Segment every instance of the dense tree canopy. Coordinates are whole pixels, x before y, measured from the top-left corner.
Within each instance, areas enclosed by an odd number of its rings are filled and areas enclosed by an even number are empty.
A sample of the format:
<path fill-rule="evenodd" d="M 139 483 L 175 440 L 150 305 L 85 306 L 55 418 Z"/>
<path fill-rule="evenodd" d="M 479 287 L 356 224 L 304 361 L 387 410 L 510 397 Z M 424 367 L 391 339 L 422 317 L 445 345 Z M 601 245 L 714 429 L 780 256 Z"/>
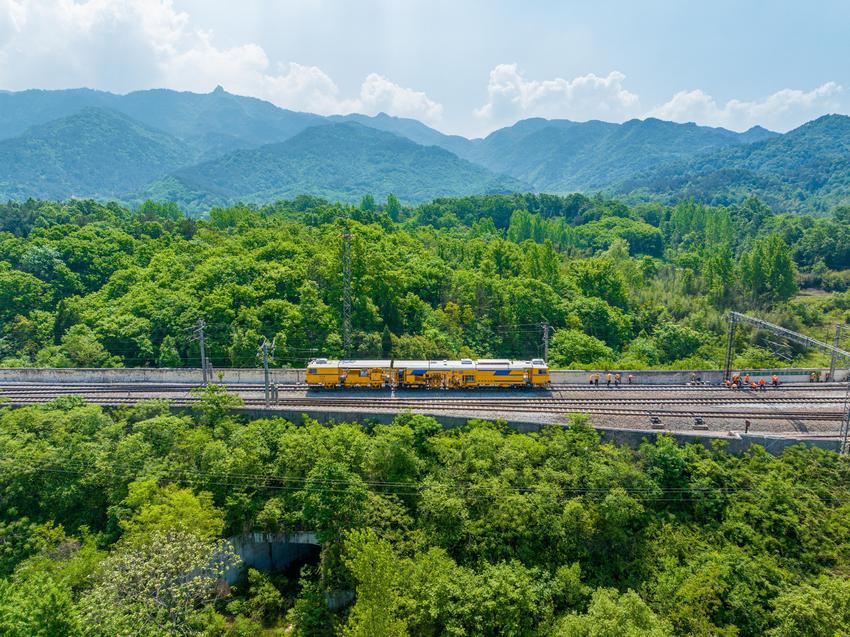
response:
<path fill-rule="evenodd" d="M 198 366 L 200 353 L 189 329 L 201 318 L 207 321 L 211 360 L 215 366 L 256 366 L 257 345 L 264 337 L 277 342 L 273 366 L 299 366 L 316 354 L 341 355 L 342 234 L 351 233 L 353 357 L 431 358 L 474 356 L 532 357 L 542 355 L 542 322 L 582 351 L 559 353 L 559 366 L 719 366 L 723 347 L 722 314 L 729 308 L 757 312 L 790 328 L 821 334 L 832 323 L 824 315 L 846 309 L 850 270 L 846 207 L 827 218 L 774 214 L 753 198 L 738 206 L 712 207 L 689 203 L 628 205 L 602 197 L 513 194 L 444 199 L 406 209 L 392 196 L 384 204 L 367 194 L 356 208 L 306 196 L 264 207 L 244 206 L 212 209 L 207 220 L 186 219 L 174 205 L 147 202 L 134 211 L 90 201 L 9 203 L 0 211 L 0 360 L 7 365 L 80 366 Z M 802 352 L 774 352 L 758 334 L 742 334 L 741 366 L 757 360 L 779 367 Z M 830 298 L 792 300 L 800 284 L 840 292 Z M 602 341 L 607 348 L 596 347 L 577 333 Z"/>
<path fill-rule="evenodd" d="M 723 444 L 680 446 L 664 435 L 633 449 L 606 444 L 581 418 L 531 434 L 516 433 L 497 423 L 475 421 L 448 431 L 428 417 L 401 413 L 390 425 L 305 423 L 297 426 L 278 418 L 241 422 L 228 415 L 170 415 L 166 404 L 151 403 L 109 412 L 72 397 L 35 407 L 0 412 L 0 635 L 210 634 L 231 636 L 257 634 L 331 635 L 339 628 L 347 635 L 637 635 L 837 635 L 850 619 L 846 574 L 850 564 L 850 463 L 831 452 L 794 446 L 775 458 L 758 446 L 737 457 L 726 452 Z M 323 543 L 320 560 L 286 577 L 249 570 L 233 589 L 217 584 L 217 576 L 239 564 L 226 538 L 250 531 L 277 533 L 315 531 Z M 353 606 L 336 614 L 328 608 L 325 592 L 353 590 Z"/>

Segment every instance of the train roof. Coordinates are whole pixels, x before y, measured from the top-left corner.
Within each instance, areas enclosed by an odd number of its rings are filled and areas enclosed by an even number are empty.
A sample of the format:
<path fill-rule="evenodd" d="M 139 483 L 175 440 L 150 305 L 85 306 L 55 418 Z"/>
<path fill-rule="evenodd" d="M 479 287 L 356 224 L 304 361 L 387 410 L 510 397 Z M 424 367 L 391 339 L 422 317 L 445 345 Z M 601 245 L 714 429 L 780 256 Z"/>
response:
<path fill-rule="evenodd" d="M 334 359 L 318 358 L 312 360 L 308 363 L 307 368 L 346 368 L 353 369 L 376 368 L 418 369 L 435 370 L 459 370 L 470 369 L 493 370 L 539 368 L 544 368 L 548 367 L 543 359 L 532 359 L 528 361 L 518 361 L 506 359 L 481 359 L 477 361 L 471 359 L 449 360 L 400 360 Z"/>
<path fill-rule="evenodd" d="M 308 368 L 350 368 L 354 369 L 373 368 L 388 368 L 391 364 L 391 360 L 342 359 L 338 360 L 334 359 L 317 358 L 310 361 L 307 366 Z"/>
<path fill-rule="evenodd" d="M 475 369 L 475 362 L 470 359 L 463 359 L 459 360 L 397 360 L 393 361 L 393 367 L 399 369 L 415 369 L 438 370 Z"/>

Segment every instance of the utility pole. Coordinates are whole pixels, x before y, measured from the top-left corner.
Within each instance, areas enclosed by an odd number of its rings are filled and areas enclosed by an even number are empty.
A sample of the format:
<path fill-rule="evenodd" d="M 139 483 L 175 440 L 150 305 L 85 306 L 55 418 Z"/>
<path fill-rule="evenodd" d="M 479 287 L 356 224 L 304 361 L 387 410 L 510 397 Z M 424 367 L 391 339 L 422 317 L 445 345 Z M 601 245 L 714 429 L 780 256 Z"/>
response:
<path fill-rule="evenodd" d="M 269 352 L 274 350 L 274 343 L 271 344 L 271 349 L 268 340 L 264 337 L 259 349 L 263 359 L 264 377 L 264 391 L 265 407 L 268 409 L 270 405 L 270 384 L 269 361 Z"/>
<path fill-rule="evenodd" d="M 840 347 L 840 343 L 842 327 L 842 324 L 835 324 L 835 332 L 833 344 L 834 349 L 832 352 L 830 368 L 829 379 L 834 382 L 835 376 L 837 355 L 837 351 Z"/>
<path fill-rule="evenodd" d="M 352 297 L 351 282 L 351 241 L 352 235 L 347 228 L 342 235 L 342 279 L 343 289 L 342 308 L 343 314 L 342 319 L 342 334 L 344 358 L 349 358 L 351 350 L 351 307 Z"/>
<path fill-rule="evenodd" d="M 541 326 L 543 331 L 543 358 L 544 362 L 548 362 L 549 337 L 550 325 L 544 321 Z"/>
<path fill-rule="evenodd" d="M 206 354 L 205 339 L 205 335 L 204 331 L 206 326 L 204 319 L 199 319 L 195 328 L 195 337 L 199 342 L 203 383 L 205 387 L 208 383 L 208 368 Z"/>
<path fill-rule="evenodd" d="M 731 377 L 731 369 L 734 343 L 734 339 L 737 319 L 737 315 L 735 312 L 731 312 L 729 316 L 729 322 L 726 351 L 725 355 L 724 374 L 724 380 L 729 380 Z"/>
<path fill-rule="evenodd" d="M 845 378 L 845 382 L 847 382 L 847 388 L 845 396 L 844 409 L 844 415 L 841 427 L 840 437 L 841 443 L 840 453 L 844 455 L 850 454 L 850 369 L 848 369 L 847 378 Z"/>

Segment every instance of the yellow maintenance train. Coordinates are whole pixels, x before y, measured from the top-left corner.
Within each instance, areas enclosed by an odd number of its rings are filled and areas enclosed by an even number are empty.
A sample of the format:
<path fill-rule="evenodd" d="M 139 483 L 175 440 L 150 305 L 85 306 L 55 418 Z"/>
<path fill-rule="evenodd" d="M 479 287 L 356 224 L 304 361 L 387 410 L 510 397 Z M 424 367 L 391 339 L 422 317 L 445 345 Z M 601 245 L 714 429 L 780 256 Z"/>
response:
<path fill-rule="evenodd" d="M 483 360 L 462 359 L 457 360 L 332 360 L 317 357 L 307 365 L 306 381 L 309 387 L 340 388 L 406 388 L 461 389 L 484 387 L 519 388 L 544 388 L 549 386 L 549 368 L 543 359 L 533 359 L 529 361 L 515 361 L 503 359 Z"/>

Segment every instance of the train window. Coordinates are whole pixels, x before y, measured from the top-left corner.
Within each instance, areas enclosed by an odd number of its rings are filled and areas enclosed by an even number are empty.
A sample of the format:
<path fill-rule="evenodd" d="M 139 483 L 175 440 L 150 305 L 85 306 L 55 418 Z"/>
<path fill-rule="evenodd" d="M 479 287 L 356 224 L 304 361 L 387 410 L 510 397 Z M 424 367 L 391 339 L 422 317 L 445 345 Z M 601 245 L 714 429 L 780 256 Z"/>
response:
<path fill-rule="evenodd" d="M 313 375 L 317 374 L 317 369 L 313 368 L 308 371 L 309 374 Z"/>
<path fill-rule="evenodd" d="M 369 370 L 367 369 L 362 369 L 359 374 L 361 378 L 362 377 L 368 377 L 369 375 Z"/>
<path fill-rule="evenodd" d="M 475 381 L 475 376 L 473 376 L 469 375 L 471 376 L 465 376 L 464 378 L 465 382 L 466 382 L 470 383 Z"/>

